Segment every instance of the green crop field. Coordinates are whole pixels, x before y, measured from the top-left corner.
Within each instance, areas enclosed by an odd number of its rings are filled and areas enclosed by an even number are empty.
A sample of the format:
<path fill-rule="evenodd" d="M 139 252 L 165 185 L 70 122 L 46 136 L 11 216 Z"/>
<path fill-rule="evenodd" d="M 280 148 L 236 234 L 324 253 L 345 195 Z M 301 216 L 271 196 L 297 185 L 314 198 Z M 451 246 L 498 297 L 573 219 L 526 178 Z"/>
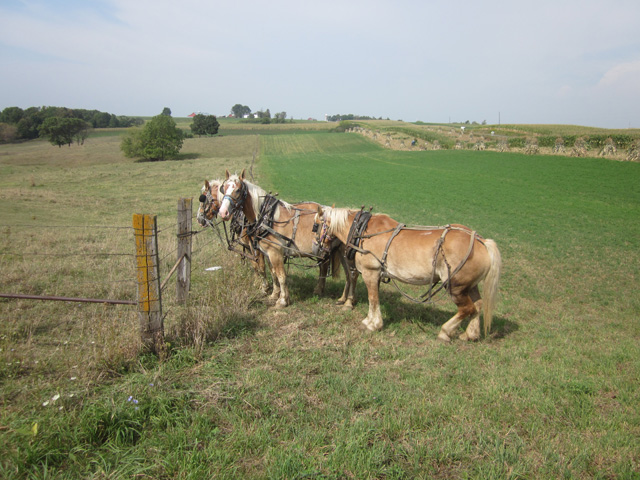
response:
<path fill-rule="evenodd" d="M 297 130 L 298 124 L 273 134 L 236 126 L 235 134 L 186 140 L 178 161 L 137 162 L 121 157 L 117 135 L 91 137 L 83 147 L 57 148 L 41 141 L 0 147 L 0 292 L 135 299 L 132 213 L 158 214 L 162 278 L 175 262 L 175 222 L 177 198 L 198 197 L 203 181 L 246 168 L 257 184 L 291 202 L 306 200 L 351 207 L 370 206 L 410 225 L 463 223 L 499 243 L 504 262 L 498 309 L 491 334 L 478 342 L 442 344 L 435 340 L 440 327 L 456 310 L 444 295 L 428 306 L 408 302 L 390 285 L 383 285 L 380 298 L 386 327 L 376 334 L 363 331 L 360 322 L 367 313 L 366 290 L 360 281 L 354 311 L 344 311 L 333 303 L 342 291 L 343 280 L 329 280 L 324 297 L 312 295 L 317 271 L 296 260 L 288 267 L 292 305 L 280 311 L 259 294 L 254 274 L 207 229 L 195 236 L 190 303 L 177 305 L 172 285 L 163 292 L 167 348 L 158 358 L 142 351 L 135 307 L 0 299 L 0 478 L 230 478 L 336 479 L 341 478 L 640 478 L 640 297 L 637 278 L 640 261 L 640 164 L 603 159 L 448 150 L 407 152 L 387 150 L 360 135 Z M 420 288 L 400 286 L 408 294 L 424 293 Z"/>

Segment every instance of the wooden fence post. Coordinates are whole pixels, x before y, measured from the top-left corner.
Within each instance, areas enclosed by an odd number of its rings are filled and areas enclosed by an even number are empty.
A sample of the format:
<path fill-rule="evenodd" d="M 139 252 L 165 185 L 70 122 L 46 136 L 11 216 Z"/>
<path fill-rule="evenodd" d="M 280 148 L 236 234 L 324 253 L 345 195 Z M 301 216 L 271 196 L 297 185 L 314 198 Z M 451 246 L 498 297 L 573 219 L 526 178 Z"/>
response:
<path fill-rule="evenodd" d="M 158 252 L 157 241 L 157 216 L 134 214 L 133 223 L 136 247 L 138 298 L 140 326 L 140 330 L 143 343 L 155 353 L 159 353 L 163 349 L 164 339 Z"/>
<path fill-rule="evenodd" d="M 181 263 L 177 271 L 177 275 L 176 294 L 178 303 L 184 303 L 187 301 L 190 289 L 191 265 L 192 243 L 192 237 L 191 233 L 192 225 L 192 198 L 181 198 L 178 202 L 178 216 L 177 220 L 178 230 L 178 238 L 177 261 Z"/>

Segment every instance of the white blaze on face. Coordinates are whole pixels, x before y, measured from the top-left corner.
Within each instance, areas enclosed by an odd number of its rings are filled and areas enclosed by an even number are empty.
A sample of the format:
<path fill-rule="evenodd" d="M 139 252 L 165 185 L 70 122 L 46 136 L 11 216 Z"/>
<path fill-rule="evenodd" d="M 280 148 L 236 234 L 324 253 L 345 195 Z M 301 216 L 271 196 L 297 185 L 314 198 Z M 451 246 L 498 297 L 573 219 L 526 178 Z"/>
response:
<path fill-rule="evenodd" d="M 224 195 L 229 195 L 233 193 L 234 189 L 231 185 L 227 186 L 227 191 L 225 191 L 222 185 L 219 187 L 221 193 L 224 197 L 221 204 L 219 211 L 219 215 L 223 220 L 227 220 L 230 215 L 229 209 L 230 203 L 230 198 Z"/>

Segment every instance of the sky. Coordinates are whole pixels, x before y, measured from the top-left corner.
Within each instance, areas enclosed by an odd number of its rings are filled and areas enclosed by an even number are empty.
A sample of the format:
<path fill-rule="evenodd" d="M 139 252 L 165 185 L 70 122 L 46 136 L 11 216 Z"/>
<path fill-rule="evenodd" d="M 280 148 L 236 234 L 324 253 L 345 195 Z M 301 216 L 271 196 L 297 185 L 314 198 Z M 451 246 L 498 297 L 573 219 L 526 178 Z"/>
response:
<path fill-rule="evenodd" d="M 611 128 L 640 128 L 640 1 L 636 0 L 261 0 L 27 0 L 0 0 L 0 107 L 59 106 L 99 110 L 119 115 L 152 117 L 168 106 L 175 117 L 201 112 L 221 116 L 230 114 L 233 104 L 247 105 L 253 111 L 287 112 L 287 118 L 325 118 L 325 114 L 352 114 L 415 122 L 473 122 L 493 124 L 567 124 Z"/>

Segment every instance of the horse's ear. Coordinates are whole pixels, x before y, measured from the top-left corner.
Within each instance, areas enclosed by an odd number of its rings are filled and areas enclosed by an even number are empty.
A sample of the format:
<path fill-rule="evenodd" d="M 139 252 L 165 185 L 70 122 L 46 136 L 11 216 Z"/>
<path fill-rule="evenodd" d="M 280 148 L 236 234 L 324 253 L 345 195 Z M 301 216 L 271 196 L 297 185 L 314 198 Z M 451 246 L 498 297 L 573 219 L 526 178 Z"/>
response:
<path fill-rule="evenodd" d="M 205 179 L 204 186 L 205 184 L 205 189 L 208 190 L 210 189 L 210 185 L 208 181 L 206 180 Z"/>
<path fill-rule="evenodd" d="M 335 203 L 332 205 L 332 209 L 335 209 Z"/>
<path fill-rule="evenodd" d="M 228 180 L 230 177 L 231 176 L 229 171 L 227 168 L 225 171 L 226 176 L 226 180 Z"/>
<path fill-rule="evenodd" d="M 323 212 L 322 206 L 318 205 L 317 208 L 317 214 L 320 218 L 321 216 L 322 218 Z"/>
<path fill-rule="evenodd" d="M 241 172 L 240 177 L 241 180 L 244 180 L 245 178 L 245 170 L 244 168 Z"/>

